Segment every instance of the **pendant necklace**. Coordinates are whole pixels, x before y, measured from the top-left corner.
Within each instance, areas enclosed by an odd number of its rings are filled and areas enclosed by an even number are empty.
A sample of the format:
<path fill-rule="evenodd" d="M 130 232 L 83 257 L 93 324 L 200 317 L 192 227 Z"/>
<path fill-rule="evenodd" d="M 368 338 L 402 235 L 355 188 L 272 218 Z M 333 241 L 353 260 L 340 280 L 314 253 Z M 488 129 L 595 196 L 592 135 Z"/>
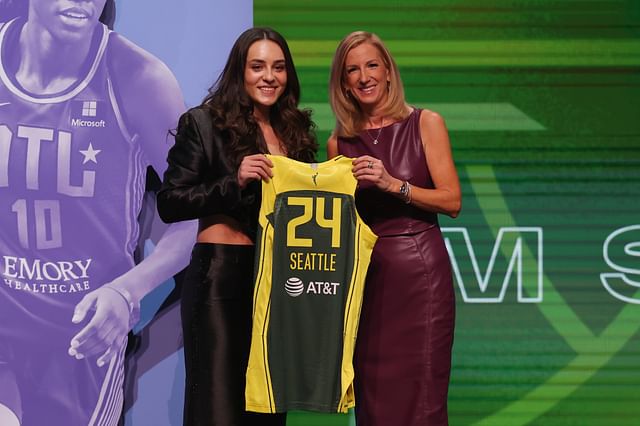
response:
<path fill-rule="evenodd" d="M 380 126 L 378 130 L 377 134 L 374 138 L 369 131 L 369 129 L 366 129 L 366 131 L 369 136 L 372 140 L 374 145 L 377 145 L 379 142 L 379 138 L 383 129 L 384 117 L 381 118 Z"/>

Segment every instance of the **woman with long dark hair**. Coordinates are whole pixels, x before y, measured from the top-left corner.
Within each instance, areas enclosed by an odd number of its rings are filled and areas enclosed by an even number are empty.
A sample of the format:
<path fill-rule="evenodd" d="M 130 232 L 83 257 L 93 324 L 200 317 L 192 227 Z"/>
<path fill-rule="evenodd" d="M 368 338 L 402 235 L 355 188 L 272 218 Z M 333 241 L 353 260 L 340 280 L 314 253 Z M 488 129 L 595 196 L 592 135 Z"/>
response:
<path fill-rule="evenodd" d="M 260 180 L 271 178 L 271 162 L 264 154 L 284 155 L 308 163 L 314 160 L 317 147 L 309 112 L 297 109 L 300 93 L 299 82 L 287 44 L 281 35 L 269 28 L 253 28 L 244 32 L 235 43 L 222 73 L 201 105 L 188 111 L 180 119 L 176 135 L 176 143 L 169 153 L 168 166 L 158 198 L 158 208 L 162 219 L 171 222 L 199 219 L 197 240 L 183 286 L 181 306 L 185 352 L 186 378 L 184 425 L 284 425 L 285 415 L 247 413 L 244 409 L 245 376 L 250 346 L 254 243 L 260 199 Z"/>

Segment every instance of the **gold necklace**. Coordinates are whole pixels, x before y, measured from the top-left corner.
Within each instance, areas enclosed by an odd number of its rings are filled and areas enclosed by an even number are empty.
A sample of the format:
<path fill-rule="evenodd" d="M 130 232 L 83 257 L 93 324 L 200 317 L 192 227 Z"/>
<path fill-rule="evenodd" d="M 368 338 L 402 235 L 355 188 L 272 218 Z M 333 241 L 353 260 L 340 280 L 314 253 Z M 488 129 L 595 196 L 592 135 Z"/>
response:
<path fill-rule="evenodd" d="M 379 142 L 379 138 L 383 129 L 384 117 L 381 117 L 380 127 L 379 127 L 377 135 L 374 138 L 369 131 L 369 129 L 365 129 L 367 133 L 372 140 L 374 145 L 377 145 Z"/>

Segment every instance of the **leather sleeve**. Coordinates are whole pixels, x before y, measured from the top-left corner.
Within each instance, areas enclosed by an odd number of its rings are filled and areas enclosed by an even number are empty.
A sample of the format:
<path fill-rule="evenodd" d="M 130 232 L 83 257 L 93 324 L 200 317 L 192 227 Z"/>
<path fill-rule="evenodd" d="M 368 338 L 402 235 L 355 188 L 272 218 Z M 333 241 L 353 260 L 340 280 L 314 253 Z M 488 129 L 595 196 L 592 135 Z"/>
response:
<path fill-rule="evenodd" d="M 189 110 L 180 117 L 174 145 L 169 151 L 167 160 L 168 166 L 164 174 L 163 182 L 157 197 L 157 203 L 159 214 L 162 220 L 167 223 L 200 218 L 233 210 L 243 200 L 235 171 L 230 168 L 228 162 L 221 158 L 221 139 L 219 134 L 215 132 L 207 114 L 203 111 Z"/>

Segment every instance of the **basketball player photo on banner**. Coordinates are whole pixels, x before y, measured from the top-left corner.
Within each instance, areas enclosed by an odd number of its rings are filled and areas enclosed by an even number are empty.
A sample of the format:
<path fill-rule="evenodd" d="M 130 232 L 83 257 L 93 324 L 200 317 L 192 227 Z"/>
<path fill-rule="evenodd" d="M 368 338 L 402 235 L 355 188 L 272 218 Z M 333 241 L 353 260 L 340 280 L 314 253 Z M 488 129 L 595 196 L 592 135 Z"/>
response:
<path fill-rule="evenodd" d="M 195 231 L 194 223 L 172 224 L 160 238 L 153 252 L 137 265 L 133 259 L 140 235 L 138 217 L 141 211 L 148 168 L 161 176 L 170 144 L 168 133 L 185 107 L 178 81 L 164 63 L 113 30 L 116 3 L 112 0 L 75 1 L 67 0 L 0 0 L 0 317 L 0 425 L 7 426 L 73 425 L 117 425 L 121 419 L 123 404 L 124 358 L 128 331 L 138 322 L 142 297 L 186 266 Z"/>

